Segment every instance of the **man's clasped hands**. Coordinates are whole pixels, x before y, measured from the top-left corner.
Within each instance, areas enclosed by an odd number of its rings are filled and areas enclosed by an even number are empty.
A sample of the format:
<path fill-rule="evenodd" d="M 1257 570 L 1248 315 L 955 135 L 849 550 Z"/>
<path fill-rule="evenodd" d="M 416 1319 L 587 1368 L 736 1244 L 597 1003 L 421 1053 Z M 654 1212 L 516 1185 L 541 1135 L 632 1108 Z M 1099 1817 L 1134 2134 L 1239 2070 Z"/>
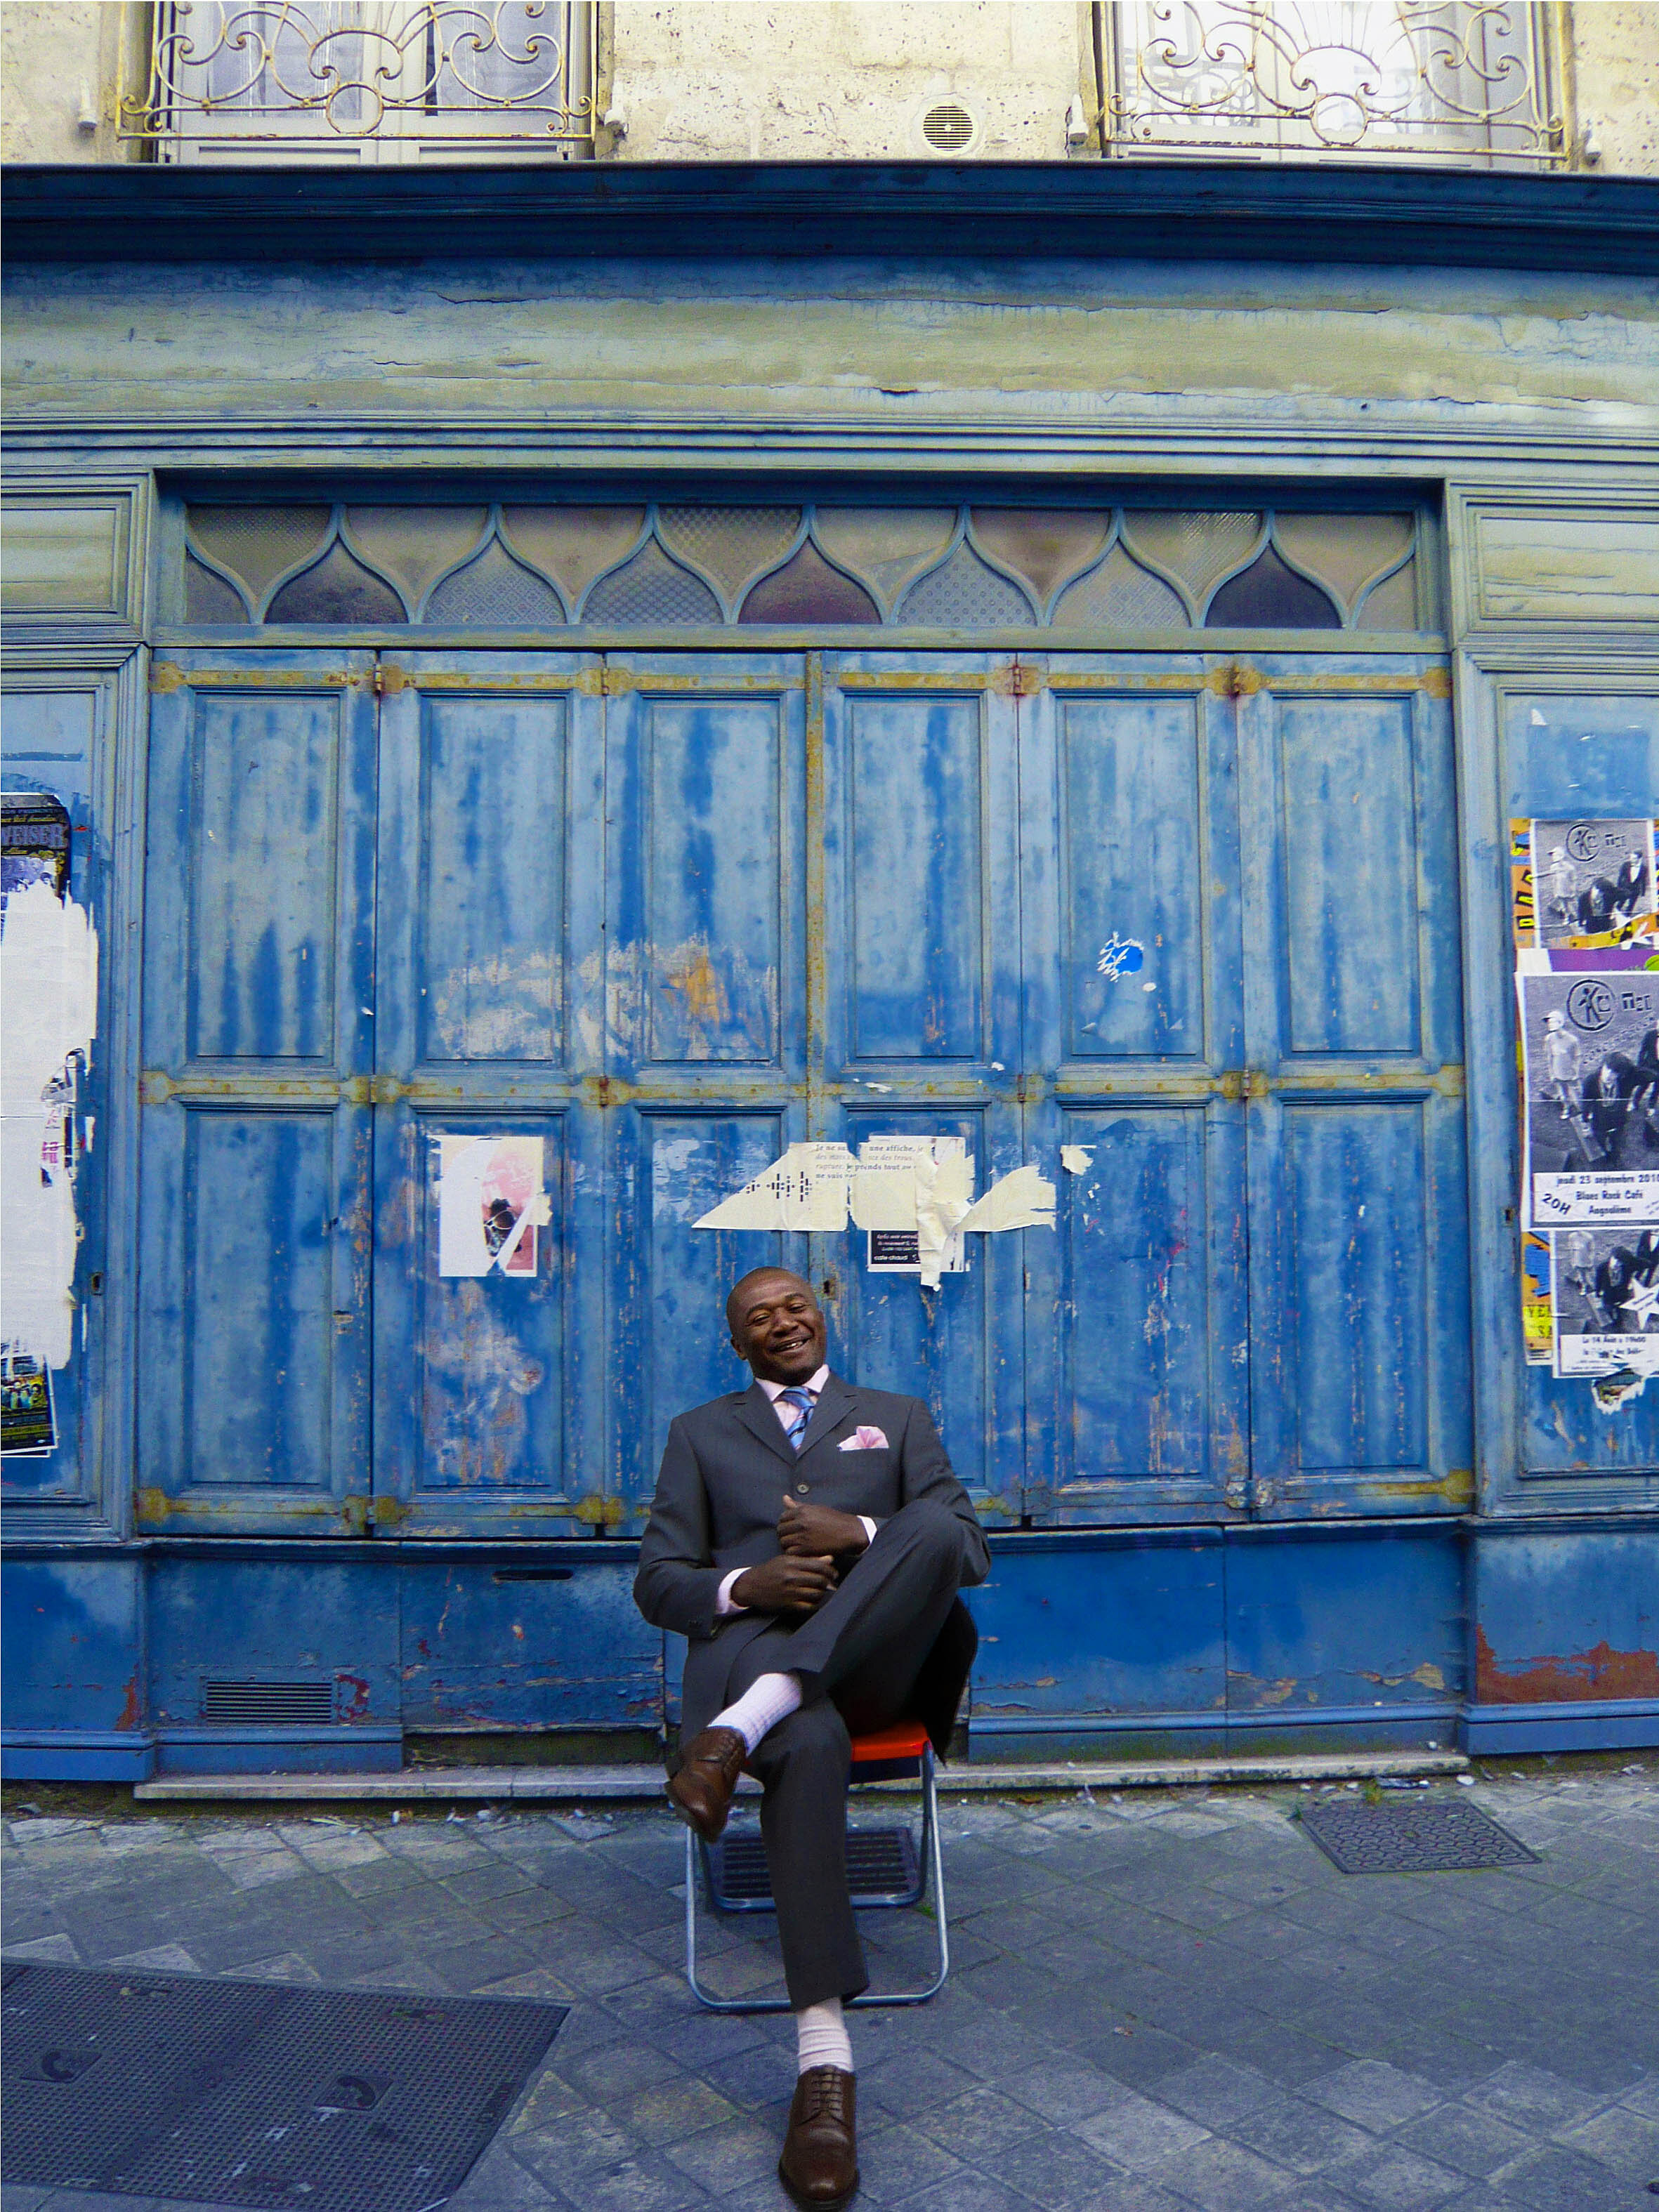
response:
<path fill-rule="evenodd" d="M 862 1520 L 857 1516 L 785 1497 L 778 1523 L 781 1555 L 744 1572 L 732 1587 L 732 1600 L 739 1606 L 769 1612 L 811 1613 L 832 1593 L 847 1566 L 867 1547 L 869 1539 Z"/>

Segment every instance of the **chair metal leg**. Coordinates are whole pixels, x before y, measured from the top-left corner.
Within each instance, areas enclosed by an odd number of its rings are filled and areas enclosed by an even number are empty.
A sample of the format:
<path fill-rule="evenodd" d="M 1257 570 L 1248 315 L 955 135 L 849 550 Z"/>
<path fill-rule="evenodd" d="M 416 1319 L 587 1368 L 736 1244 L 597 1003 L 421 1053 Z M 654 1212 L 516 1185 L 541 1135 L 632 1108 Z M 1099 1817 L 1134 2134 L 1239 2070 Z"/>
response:
<path fill-rule="evenodd" d="M 937 1966 L 933 1980 L 924 1988 L 887 1993 L 866 1992 L 848 2001 L 848 2008 L 902 2008 L 925 2004 L 942 1989 L 949 1972 L 949 1942 L 938 1802 L 936 1762 L 930 1745 L 922 1759 L 923 1829 L 921 1854 L 924 1893 L 930 1872 L 933 1903 L 936 1920 Z M 691 1992 L 703 2008 L 724 2014 L 781 2014 L 793 2009 L 787 1997 L 719 1998 L 699 1980 L 697 1966 L 697 1893 L 702 1874 L 696 1835 L 688 1826 L 685 1833 L 685 1893 L 686 1978 Z"/>

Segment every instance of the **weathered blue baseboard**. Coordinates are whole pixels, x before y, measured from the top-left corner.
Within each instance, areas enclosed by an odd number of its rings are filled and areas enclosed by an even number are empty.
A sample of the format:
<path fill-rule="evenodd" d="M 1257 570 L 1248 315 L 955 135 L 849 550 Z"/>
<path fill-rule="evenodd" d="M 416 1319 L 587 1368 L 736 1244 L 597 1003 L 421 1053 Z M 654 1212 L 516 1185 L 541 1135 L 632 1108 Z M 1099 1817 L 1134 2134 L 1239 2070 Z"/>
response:
<path fill-rule="evenodd" d="M 1659 1747 L 1659 1698 L 1563 1702 L 1552 1705 L 1471 1705 L 1465 1708 L 1459 1747 L 1472 1753 L 1506 1755 L 1531 1753 L 1608 1750 Z"/>
<path fill-rule="evenodd" d="M 0 1778 L 9 1781 L 84 1781 L 134 1783 L 152 1779 L 156 1771 L 156 1747 L 148 1735 L 109 1732 L 81 1734 L 70 1730 L 6 1730 L 0 1733 Z"/>
<path fill-rule="evenodd" d="M 1235 1752 L 1255 1756 L 1453 1747 L 1461 1717 L 1455 1703 L 1413 1704 L 1197 1713 L 1167 1711 L 1137 1714 L 996 1715 L 973 1718 L 969 1728 L 970 1761 L 1210 1757 Z"/>
<path fill-rule="evenodd" d="M 403 1738 L 401 1728 L 356 1725 L 333 1728 L 183 1728 L 159 1730 L 157 1737 L 157 1771 L 163 1775 L 201 1773 L 309 1773 L 375 1772 L 397 1771 L 403 1763 Z"/>

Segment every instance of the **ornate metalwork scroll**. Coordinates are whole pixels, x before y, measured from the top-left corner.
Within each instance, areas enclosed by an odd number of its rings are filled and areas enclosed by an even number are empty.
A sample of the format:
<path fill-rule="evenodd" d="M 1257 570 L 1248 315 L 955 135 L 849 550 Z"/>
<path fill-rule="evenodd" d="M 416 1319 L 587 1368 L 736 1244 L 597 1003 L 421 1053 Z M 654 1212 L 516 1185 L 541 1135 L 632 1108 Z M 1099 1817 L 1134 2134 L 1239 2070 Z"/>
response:
<path fill-rule="evenodd" d="M 1109 150 L 1166 148 L 1246 149 L 1279 155 L 1420 155 L 1453 161 L 1564 163 L 1568 151 L 1564 119 L 1556 104 L 1548 9 L 1511 0 L 1463 0 L 1462 4 L 1419 4 L 1411 0 L 1125 0 L 1111 12 L 1116 27 L 1115 82 L 1107 99 L 1104 136 Z"/>
<path fill-rule="evenodd" d="M 245 144 L 279 154 L 322 146 L 336 156 L 355 141 L 363 158 L 414 158 L 426 147 L 507 140 L 568 148 L 592 142 L 597 5 L 574 0 L 489 0 L 489 4 L 374 4 L 374 0 L 316 0 L 304 6 L 289 0 L 174 0 L 155 9 L 149 82 L 143 100 L 124 103 L 122 135 L 187 148 L 207 142 L 224 150 Z"/>

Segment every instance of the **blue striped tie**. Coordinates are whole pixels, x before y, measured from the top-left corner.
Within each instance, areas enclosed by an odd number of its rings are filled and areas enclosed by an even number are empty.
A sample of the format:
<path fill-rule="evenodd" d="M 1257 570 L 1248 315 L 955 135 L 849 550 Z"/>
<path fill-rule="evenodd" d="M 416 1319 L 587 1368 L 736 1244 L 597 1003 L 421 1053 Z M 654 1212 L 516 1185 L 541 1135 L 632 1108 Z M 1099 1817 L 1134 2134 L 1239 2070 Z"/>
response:
<path fill-rule="evenodd" d="M 812 1394 L 803 1386 L 793 1386 L 781 1390 L 779 1395 L 780 1401 L 797 1409 L 795 1417 L 786 1428 L 786 1436 L 797 1454 L 801 1449 L 815 1402 Z"/>

